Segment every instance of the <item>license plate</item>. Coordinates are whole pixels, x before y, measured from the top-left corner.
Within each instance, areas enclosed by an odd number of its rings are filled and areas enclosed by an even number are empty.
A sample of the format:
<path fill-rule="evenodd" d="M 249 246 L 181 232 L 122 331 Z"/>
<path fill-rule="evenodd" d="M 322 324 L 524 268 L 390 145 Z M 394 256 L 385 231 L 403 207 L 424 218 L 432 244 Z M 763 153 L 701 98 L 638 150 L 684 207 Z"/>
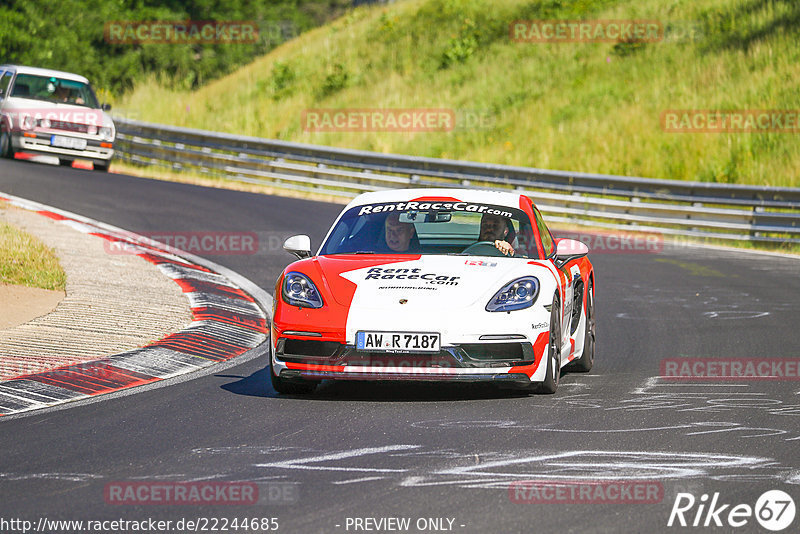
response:
<path fill-rule="evenodd" d="M 376 352 L 438 352 L 440 348 L 440 333 L 408 332 L 374 331 L 359 331 L 356 335 L 356 346 L 357 350 Z"/>
<path fill-rule="evenodd" d="M 50 140 L 51 146 L 70 149 L 83 150 L 87 147 L 87 140 L 80 138 L 76 138 L 53 135 Z"/>

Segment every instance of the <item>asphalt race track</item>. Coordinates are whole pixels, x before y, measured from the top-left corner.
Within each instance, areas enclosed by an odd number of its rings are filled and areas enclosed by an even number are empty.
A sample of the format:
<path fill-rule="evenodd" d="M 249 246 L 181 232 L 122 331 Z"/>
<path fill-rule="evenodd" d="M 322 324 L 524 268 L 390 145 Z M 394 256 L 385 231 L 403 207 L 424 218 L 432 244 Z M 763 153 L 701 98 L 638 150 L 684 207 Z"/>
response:
<path fill-rule="evenodd" d="M 670 358 L 800 358 L 800 261 L 781 257 L 685 247 L 668 248 L 656 254 L 595 254 L 598 341 L 595 368 L 589 375 L 565 374 L 555 396 L 525 396 L 492 388 L 457 385 L 326 383 L 311 397 L 278 397 L 269 384 L 264 357 L 172 386 L 0 422 L 0 517 L 56 520 L 278 518 L 279 533 L 361 532 L 375 525 L 364 518 L 411 518 L 407 531 L 504 532 L 609 532 L 732 531 L 731 527 L 667 528 L 677 492 L 713 495 L 730 507 L 719 516 L 722 521 L 737 503 L 752 506 L 766 490 L 783 489 L 800 505 L 800 384 L 797 380 L 677 381 L 658 378 L 662 360 Z M 279 248 L 285 236 L 308 233 L 315 248 L 342 206 L 185 185 L 18 161 L 0 161 L 0 191 L 65 209 L 140 233 L 200 231 L 256 232 L 261 246 L 257 255 L 208 255 L 209 259 L 235 270 L 272 293 L 276 276 L 293 258 Z M 123 481 L 155 482 L 201 480 L 254 482 L 260 487 L 258 505 L 122 505 L 106 503 L 106 485 Z M 660 503 L 532 503 L 508 491 L 513 482 L 557 479 L 590 483 L 631 480 L 657 482 L 664 489 Z M 768 532 L 752 517 L 737 532 Z M 688 521 L 694 520 L 697 505 L 685 514 Z M 797 532 L 799 517 L 787 531 Z"/>

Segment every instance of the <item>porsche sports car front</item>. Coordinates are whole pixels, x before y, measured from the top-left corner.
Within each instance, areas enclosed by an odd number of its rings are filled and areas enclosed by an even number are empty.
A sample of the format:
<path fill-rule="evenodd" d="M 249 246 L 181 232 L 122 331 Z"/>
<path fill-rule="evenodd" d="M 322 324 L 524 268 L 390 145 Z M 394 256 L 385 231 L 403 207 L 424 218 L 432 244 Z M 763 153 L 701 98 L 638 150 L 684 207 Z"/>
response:
<path fill-rule="evenodd" d="M 287 267 L 277 281 L 273 314 L 271 372 L 274 387 L 280 392 L 308 392 L 321 379 L 489 381 L 550 392 L 554 392 L 562 366 L 583 356 L 589 321 L 587 291 L 592 292 L 593 271 L 583 244 L 566 240 L 557 248 L 539 213 L 527 197 L 509 193 L 456 190 L 402 190 L 361 195 L 347 206 L 334 224 L 316 256 L 311 257 L 305 236 L 288 239 L 286 248 L 303 258 Z"/>

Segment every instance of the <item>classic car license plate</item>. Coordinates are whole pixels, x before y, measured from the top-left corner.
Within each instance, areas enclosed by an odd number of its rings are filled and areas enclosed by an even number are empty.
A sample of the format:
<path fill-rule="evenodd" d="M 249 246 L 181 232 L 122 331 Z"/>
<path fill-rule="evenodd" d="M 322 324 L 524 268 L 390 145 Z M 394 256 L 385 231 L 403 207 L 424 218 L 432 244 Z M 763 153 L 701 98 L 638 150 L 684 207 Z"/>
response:
<path fill-rule="evenodd" d="M 356 346 L 357 350 L 377 352 L 438 352 L 440 348 L 440 333 L 408 332 L 374 331 L 359 331 L 356 335 Z"/>
<path fill-rule="evenodd" d="M 80 150 L 84 150 L 87 145 L 86 139 L 78 138 L 67 137 L 56 135 L 52 135 L 50 141 L 52 146 L 56 147 Z"/>

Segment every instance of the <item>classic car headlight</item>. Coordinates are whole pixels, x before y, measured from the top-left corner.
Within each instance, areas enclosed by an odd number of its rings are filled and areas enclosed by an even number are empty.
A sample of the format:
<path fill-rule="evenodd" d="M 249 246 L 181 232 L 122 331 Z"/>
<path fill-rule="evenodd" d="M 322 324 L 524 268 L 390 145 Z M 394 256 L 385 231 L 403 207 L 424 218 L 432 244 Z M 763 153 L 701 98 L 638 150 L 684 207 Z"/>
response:
<path fill-rule="evenodd" d="M 87 126 L 87 133 L 90 135 L 95 135 L 98 133 L 98 129 L 96 125 L 92 124 Z"/>
<path fill-rule="evenodd" d="M 21 126 L 23 130 L 30 130 L 34 128 L 35 122 L 33 118 L 29 115 L 25 115 L 21 122 Z"/>
<path fill-rule="evenodd" d="M 301 273 L 295 272 L 289 272 L 284 278 L 282 289 L 282 296 L 284 301 L 288 304 L 301 307 L 320 308 L 323 306 L 323 301 L 316 287 L 310 279 Z"/>
<path fill-rule="evenodd" d="M 518 310 L 530 307 L 535 301 L 539 292 L 539 282 L 537 278 L 532 276 L 522 277 L 507 284 L 496 293 L 486 306 L 486 310 L 490 312 L 498 312 Z"/>
<path fill-rule="evenodd" d="M 113 141 L 114 137 L 113 131 L 112 128 L 108 127 L 100 127 L 98 132 L 101 137 L 105 140 L 111 142 L 109 141 Z"/>
<path fill-rule="evenodd" d="M 51 123 L 49 119 L 45 118 L 42 119 L 38 121 L 39 126 L 43 128 L 48 129 L 51 127 Z"/>

